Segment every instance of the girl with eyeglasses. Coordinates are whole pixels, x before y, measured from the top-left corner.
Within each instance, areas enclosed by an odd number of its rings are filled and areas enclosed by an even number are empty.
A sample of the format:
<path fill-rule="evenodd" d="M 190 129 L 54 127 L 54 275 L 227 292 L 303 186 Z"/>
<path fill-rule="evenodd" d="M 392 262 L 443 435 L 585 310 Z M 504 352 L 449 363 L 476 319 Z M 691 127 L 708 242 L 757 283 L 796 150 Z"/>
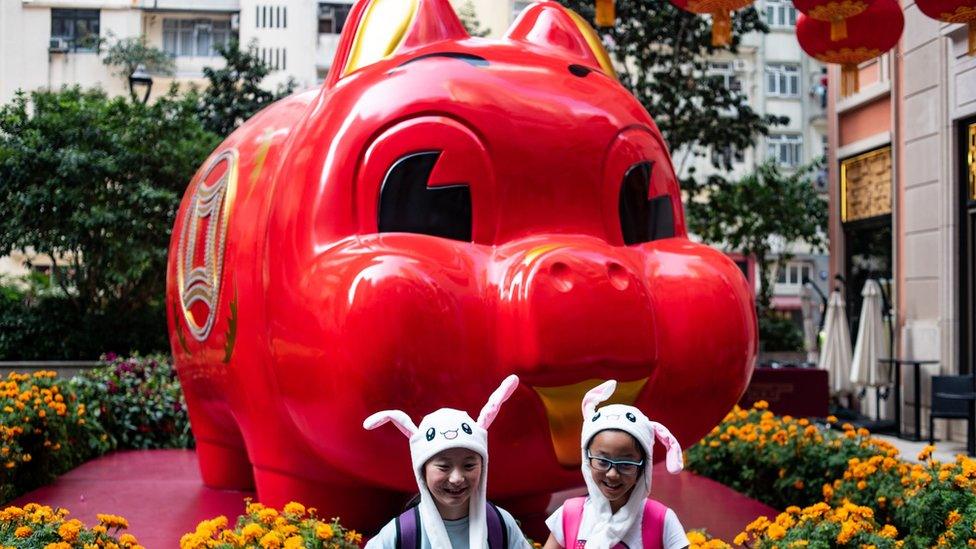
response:
<path fill-rule="evenodd" d="M 589 391 L 582 402 L 584 421 L 582 432 L 582 470 L 589 496 L 569 499 L 546 520 L 551 533 L 543 549 L 681 549 L 689 545 L 684 529 L 674 512 L 659 502 L 650 499 L 652 455 L 655 437 L 667 448 L 666 462 L 669 472 L 676 474 L 683 468 L 680 444 L 665 426 L 650 420 L 636 407 L 621 405 L 608 405 L 597 410 L 596 406 L 609 398 L 614 392 L 617 383 L 611 380 Z"/>

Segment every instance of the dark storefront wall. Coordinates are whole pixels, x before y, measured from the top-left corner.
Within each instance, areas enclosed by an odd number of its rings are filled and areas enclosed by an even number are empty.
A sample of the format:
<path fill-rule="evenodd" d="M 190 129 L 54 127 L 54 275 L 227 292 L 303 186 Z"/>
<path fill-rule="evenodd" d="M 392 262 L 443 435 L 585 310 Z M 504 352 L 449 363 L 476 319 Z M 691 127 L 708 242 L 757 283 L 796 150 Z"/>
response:
<path fill-rule="evenodd" d="M 958 147 L 960 195 L 960 268 L 959 306 L 960 330 L 960 373 L 973 373 L 976 360 L 976 116 L 960 122 L 958 126 L 959 143 Z"/>

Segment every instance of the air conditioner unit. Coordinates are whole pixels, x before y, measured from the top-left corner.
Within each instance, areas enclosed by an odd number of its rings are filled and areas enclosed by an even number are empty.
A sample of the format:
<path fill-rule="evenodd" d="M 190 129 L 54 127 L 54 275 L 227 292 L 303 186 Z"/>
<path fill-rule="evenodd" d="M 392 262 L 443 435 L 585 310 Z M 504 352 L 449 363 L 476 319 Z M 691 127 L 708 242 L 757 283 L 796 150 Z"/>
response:
<path fill-rule="evenodd" d="M 70 45 L 68 41 L 64 38 L 60 37 L 51 37 L 49 43 L 49 52 L 56 52 L 54 53 L 66 52 L 70 49 Z"/>
<path fill-rule="evenodd" d="M 733 70 L 737 72 L 742 72 L 746 71 L 747 67 L 746 61 L 742 59 L 734 59 L 732 63 Z"/>
<path fill-rule="evenodd" d="M 240 17 L 239 13 L 235 13 L 231 15 L 230 25 L 232 30 L 240 30 Z"/>

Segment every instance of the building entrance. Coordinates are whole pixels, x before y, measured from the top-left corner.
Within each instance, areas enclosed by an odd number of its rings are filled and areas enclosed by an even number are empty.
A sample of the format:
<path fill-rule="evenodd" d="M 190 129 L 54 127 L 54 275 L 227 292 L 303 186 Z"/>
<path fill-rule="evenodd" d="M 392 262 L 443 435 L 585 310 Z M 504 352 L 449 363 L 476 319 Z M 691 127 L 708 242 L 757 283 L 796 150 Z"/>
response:
<path fill-rule="evenodd" d="M 976 117 L 961 122 L 959 128 L 959 163 L 961 207 L 960 218 L 960 256 L 961 261 L 959 310 L 960 326 L 960 373 L 970 373 L 976 370 Z"/>

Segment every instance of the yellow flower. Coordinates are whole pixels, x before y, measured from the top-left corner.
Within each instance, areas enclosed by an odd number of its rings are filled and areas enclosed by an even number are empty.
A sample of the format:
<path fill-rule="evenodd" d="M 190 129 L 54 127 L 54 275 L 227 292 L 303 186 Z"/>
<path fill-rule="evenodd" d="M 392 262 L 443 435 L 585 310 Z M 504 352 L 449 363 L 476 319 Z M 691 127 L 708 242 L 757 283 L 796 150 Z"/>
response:
<path fill-rule="evenodd" d="M 359 544 L 362 539 L 362 535 L 358 533 L 354 530 L 349 530 L 345 535 L 345 539 L 347 542 Z"/>
<path fill-rule="evenodd" d="M 945 522 L 946 528 L 951 529 L 955 524 L 959 522 L 962 518 L 960 514 L 957 510 L 951 510 Z"/>
<path fill-rule="evenodd" d="M 879 534 L 883 537 L 890 539 L 894 539 L 898 533 L 896 528 L 890 524 L 886 524 L 880 531 Z"/>
<path fill-rule="evenodd" d="M 253 523 L 249 523 L 243 527 L 241 533 L 246 541 L 251 541 L 257 539 L 264 534 L 264 530 L 259 524 Z"/>
<path fill-rule="evenodd" d="M 707 542 L 706 537 L 699 531 L 691 531 L 687 533 L 688 541 L 692 544 L 703 544 Z"/>
<path fill-rule="evenodd" d="M 768 526 L 768 528 L 766 532 L 767 536 L 774 541 L 782 539 L 786 534 L 786 529 L 778 524 L 774 523 Z"/>
<path fill-rule="evenodd" d="M 293 536 L 286 539 L 284 545 L 284 549 L 302 549 L 304 546 L 304 540 L 299 536 Z"/>
<path fill-rule="evenodd" d="M 260 546 L 264 549 L 280 549 L 283 543 L 280 535 L 276 532 L 269 532 L 260 539 Z"/>
<path fill-rule="evenodd" d="M 14 533 L 15 537 L 20 538 L 25 538 L 29 537 L 32 533 L 32 529 L 27 526 L 21 526 L 16 529 Z"/>
<path fill-rule="evenodd" d="M 925 461 L 930 458 L 932 453 L 936 448 L 932 445 L 926 445 L 918 455 L 917 458 L 920 461 Z"/>
<path fill-rule="evenodd" d="M 733 545 L 744 545 L 747 540 L 748 540 L 749 536 L 746 532 L 742 532 L 735 537 L 733 541 Z"/>
<path fill-rule="evenodd" d="M 83 527 L 83 524 L 78 519 L 73 519 L 64 523 L 58 528 L 58 533 L 62 540 L 69 542 L 75 541 Z"/>
<path fill-rule="evenodd" d="M 322 523 L 316 526 L 316 536 L 320 539 L 327 540 L 332 538 L 334 534 L 333 529 L 331 525 Z"/>
<path fill-rule="evenodd" d="M 295 502 L 290 502 L 284 506 L 284 513 L 296 515 L 299 517 L 303 517 L 306 511 L 305 508 L 302 504 Z"/>

